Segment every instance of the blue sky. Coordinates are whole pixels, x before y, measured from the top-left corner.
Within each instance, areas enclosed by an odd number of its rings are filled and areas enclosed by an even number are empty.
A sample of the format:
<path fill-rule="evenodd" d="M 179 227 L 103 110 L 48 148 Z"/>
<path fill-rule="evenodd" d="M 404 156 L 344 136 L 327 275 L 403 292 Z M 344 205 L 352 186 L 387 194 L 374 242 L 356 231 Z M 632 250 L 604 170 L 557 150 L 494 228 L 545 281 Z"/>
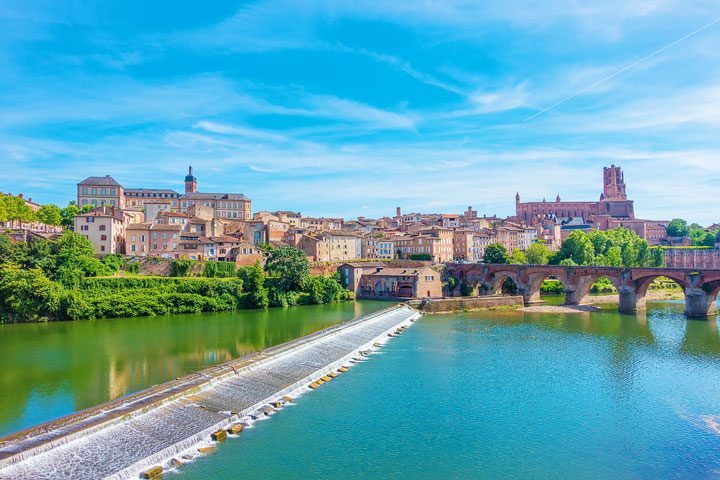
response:
<path fill-rule="evenodd" d="M 268 1 L 235 3 L 227 1 L 3 0 L 0 9 L 0 191 L 25 193 L 42 202 L 65 203 L 74 197 L 74 184 L 86 176 L 110 174 L 127 187 L 181 188 L 188 164 L 193 164 L 202 191 L 239 191 L 252 197 L 255 209 L 293 209 L 308 215 L 377 216 L 403 210 L 458 212 L 471 205 L 482 213 L 512 214 L 517 189 L 525 201 L 561 196 L 567 200 L 597 199 L 601 190 L 602 166 L 622 165 L 637 215 L 646 218 L 684 217 L 705 224 L 720 221 L 720 21 L 720 7 L 715 0 L 543 0 L 382 2 Z M 529 120 L 533 115 L 567 98 L 574 97 Z"/>

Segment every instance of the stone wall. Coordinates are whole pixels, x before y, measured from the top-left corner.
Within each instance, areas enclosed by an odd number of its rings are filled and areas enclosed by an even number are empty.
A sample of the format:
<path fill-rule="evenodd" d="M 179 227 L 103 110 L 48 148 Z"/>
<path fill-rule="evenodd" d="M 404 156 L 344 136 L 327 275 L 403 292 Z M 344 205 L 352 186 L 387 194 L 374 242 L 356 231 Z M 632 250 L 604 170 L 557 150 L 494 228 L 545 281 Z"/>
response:
<path fill-rule="evenodd" d="M 486 296 L 484 297 L 463 297 L 436 299 L 427 299 L 422 301 L 419 307 L 424 313 L 447 313 L 468 310 L 478 310 L 520 307 L 524 305 L 522 296 Z"/>

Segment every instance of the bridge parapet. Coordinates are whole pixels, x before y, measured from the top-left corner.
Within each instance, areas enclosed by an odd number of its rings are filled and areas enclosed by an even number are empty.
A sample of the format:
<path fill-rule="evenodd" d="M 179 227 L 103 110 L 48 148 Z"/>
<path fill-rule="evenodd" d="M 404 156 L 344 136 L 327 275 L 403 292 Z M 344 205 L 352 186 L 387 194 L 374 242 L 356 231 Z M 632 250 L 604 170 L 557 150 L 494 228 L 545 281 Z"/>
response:
<path fill-rule="evenodd" d="M 592 285 L 600 278 L 609 278 L 619 293 L 619 311 L 624 312 L 635 312 L 646 308 L 646 293 L 652 282 L 659 277 L 667 277 L 678 283 L 685 293 L 686 315 L 696 317 L 705 317 L 717 314 L 717 298 L 720 291 L 720 270 L 706 270 L 651 268 L 641 268 L 584 266 L 528 265 L 492 264 L 470 264 L 448 263 L 445 276 L 452 276 L 471 287 L 475 294 L 486 295 L 496 295 L 502 293 L 502 286 L 509 277 L 517 287 L 517 294 L 522 295 L 526 305 L 540 300 L 540 289 L 544 281 L 549 278 L 557 279 L 563 283 L 566 304 L 575 305 L 586 302 Z"/>

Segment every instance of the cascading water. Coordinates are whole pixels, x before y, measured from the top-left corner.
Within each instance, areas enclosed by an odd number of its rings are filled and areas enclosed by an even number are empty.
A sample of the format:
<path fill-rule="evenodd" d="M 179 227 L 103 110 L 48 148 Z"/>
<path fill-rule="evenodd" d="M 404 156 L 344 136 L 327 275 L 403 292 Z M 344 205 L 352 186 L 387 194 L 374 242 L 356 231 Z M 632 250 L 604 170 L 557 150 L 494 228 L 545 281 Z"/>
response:
<path fill-rule="evenodd" d="M 135 476 L 148 467 L 165 463 L 176 456 L 187 457 L 190 451 L 196 452 L 198 446 L 209 443 L 211 433 L 252 416 L 262 417 L 266 414 L 256 412 L 284 395 L 296 396 L 318 377 L 337 369 L 354 358 L 363 356 L 358 352 L 372 349 L 374 344 L 388 340 L 388 333 L 418 317 L 419 313 L 405 305 L 363 317 L 320 334 L 299 340 L 272 351 L 239 368 L 232 366 L 221 376 L 209 376 L 206 382 L 176 398 L 168 396 L 167 401 L 144 412 L 142 400 L 121 406 L 129 412 L 125 418 L 83 430 L 70 426 L 37 433 L 36 439 L 26 438 L 0 444 L 0 477 L 17 479 L 90 478 L 126 478 Z M 97 412 L 100 417 L 109 412 Z"/>

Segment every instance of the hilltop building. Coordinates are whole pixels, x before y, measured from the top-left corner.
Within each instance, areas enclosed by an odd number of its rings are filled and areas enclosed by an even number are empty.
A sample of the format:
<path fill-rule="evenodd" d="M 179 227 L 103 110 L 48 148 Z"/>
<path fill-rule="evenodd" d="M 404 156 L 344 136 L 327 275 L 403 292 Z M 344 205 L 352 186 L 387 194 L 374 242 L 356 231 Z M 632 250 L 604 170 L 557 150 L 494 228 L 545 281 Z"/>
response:
<path fill-rule="evenodd" d="M 548 231 L 548 224 L 553 223 L 559 224 L 564 238 L 574 229 L 594 229 L 605 230 L 617 228 L 626 228 L 636 233 L 651 245 L 662 243 L 667 236 L 666 231 L 667 221 L 644 220 L 635 218 L 633 201 L 628 199 L 624 175 L 620 167 L 613 165 L 603 169 L 603 190 L 598 201 L 588 201 L 572 202 L 562 201 L 559 194 L 551 203 L 544 199 L 540 202 L 521 202 L 519 192 L 516 195 L 516 219 L 523 223 L 538 227 L 539 231 Z"/>

